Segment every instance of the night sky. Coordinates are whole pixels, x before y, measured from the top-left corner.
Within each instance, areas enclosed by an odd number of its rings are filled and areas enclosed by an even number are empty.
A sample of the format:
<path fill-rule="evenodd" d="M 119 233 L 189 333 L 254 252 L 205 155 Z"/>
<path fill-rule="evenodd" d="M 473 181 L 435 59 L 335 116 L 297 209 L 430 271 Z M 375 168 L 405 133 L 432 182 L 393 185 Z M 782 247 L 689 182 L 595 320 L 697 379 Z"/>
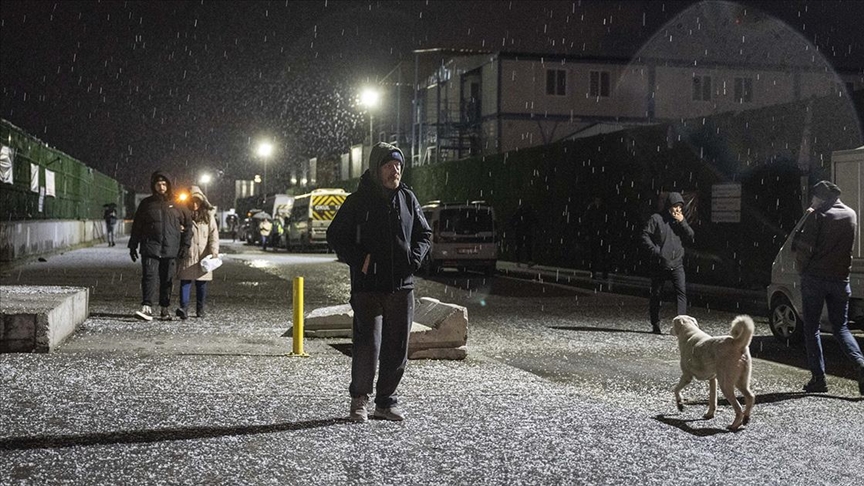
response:
<path fill-rule="evenodd" d="M 260 162 L 253 154 L 254 144 L 265 136 L 277 141 L 279 151 L 268 169 L 272 188 L 290 163 L 325 153 L 346 153 L 349 145 L 361 142 L 369 122 L 353 103 L 360 86 L 383 77 L 401 61 L 413 63 L 412 50 L 436 47 L 617 56 L 630 56 L 660 28 L 695 2 L 631 1 L 336 1 L 332 0 L 298 1 L 30 1 L 3 0 L 0 15 L 2 102 L 1 116 L 55 147 L 141 192 L 146 191 L 150 172 L 160 167 L 173 173 L 180 184 L 188 184 L 202 171 L 223 171 L 221 182 L 210 190 L 223 205 L 233 196 L 233 180 L 262 173 Z M 835 66 L 860 70 L 864 67 L 864 1 L 756 1 L 740 2 L 783 20 L 817 46 Z"/>

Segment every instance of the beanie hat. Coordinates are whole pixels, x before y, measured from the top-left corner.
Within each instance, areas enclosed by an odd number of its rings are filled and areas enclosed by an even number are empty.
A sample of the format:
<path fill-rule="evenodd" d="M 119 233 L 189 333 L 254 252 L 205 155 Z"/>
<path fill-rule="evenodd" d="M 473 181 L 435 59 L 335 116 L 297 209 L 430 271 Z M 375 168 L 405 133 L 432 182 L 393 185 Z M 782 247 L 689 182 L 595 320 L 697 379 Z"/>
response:
<path fill-rule="evenodd" d="M 404 158 L 402 152 L 398 150 L 393 150 L 387 153 L 379 162 L 379 167 L 391 161 L 392 160 L 396 160 L 400 162 L 400 166 L 404 166 Z"/>
<path fill-rule="evenodd" d="M 818 197 L 819 199 L 826 200 L 832 200 L 838 198 L 842 192 L 840 188 L 835 184 L 829 181 L 824 180 L 818 182 L 812 187 L 811 192 L 812 196 Z"/>

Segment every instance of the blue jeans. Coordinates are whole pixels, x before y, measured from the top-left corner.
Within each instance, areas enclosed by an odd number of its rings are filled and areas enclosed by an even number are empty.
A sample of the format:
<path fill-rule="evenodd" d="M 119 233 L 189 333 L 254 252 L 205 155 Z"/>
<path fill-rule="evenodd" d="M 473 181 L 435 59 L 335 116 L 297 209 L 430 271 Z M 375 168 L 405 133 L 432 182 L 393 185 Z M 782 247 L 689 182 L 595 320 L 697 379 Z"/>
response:
<path fill-rule="evenodd" d="M 266 250 L 268 245 L 269 236 L 267 236 L 261 235 L 260 237 L 262 245 L 262 250 Z"/>
<path fill-rule="evenodd" d="M 352 294 L 350 302 L 354 312 L 352 346 L 352 376 L 349 391 L 352 397 L 371 394 L 375 375 L 376 363 L 378 368 L 375 403 L 378 408 L 389 408 L 397 404 L 397 400 L 394 395 L 404 373 L 407 363 L 409 334 L 414 315 L 414 305 L 413 290 L 401 290 L 394 292 L 364 292 Z"/>
<path fill-rule="evenodd" d="M 203 309 L 205 305 L 206 301 L 207 287 L 208 281 L 204 280 L 195 280 L 196 292 L 196 309 Z M 191 285 L 193 281 L 189 280 L 181 280 L 180 285 L 180 294 L 179 301 L 180 299 L 179 307 L 186 310 L 190 301 Z"/>
<path fill-rule="evenodd" d="M 661 305 L 661 297 L 664 284 L 666 280 L 671 280 L 676 294 L 677 311 L 677 315 L 683 315 L 687 314 L 686 280 L 684 266 L 673 269 L 656 269 L 651 278 L 651 284 L 649 306 L 649 315 L 651 324 L 656 325 L 660 323 L 659 313 Z"/>
<path fill-rule="evenodd" d="M 848 312 L 851 290 L 849 282 L 843 280 L 802 275 L 801 279 L 802 305 L 804 324 L 804 334 L 809 368 L 814 379 L 824 379 L 825 370 L 820 331 L 820 321 L 823 305 L 827 305 L 828 319 L 832 326 L 832 332 L 844 354 L 850 359 L 858 363 L 859 367 L 864 367 L 864 357 L 857 343 L 848 328 Z"/>

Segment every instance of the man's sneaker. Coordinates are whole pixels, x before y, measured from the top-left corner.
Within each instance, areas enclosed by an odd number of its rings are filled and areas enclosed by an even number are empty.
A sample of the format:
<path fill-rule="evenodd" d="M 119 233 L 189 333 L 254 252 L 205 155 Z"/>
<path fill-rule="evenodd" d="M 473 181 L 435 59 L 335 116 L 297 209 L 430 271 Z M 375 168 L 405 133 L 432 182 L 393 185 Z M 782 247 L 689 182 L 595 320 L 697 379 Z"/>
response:
<path fill-rule="evenodd" d="M 652 333 L 658 335 L 662 335 L 662 331 L 659 325 L 660 324 L 652 324 Z"/>
<path fill-rule="evenodd" d="M 169 307 L 161 307 L 160 318 L 160 320 L 166 321 L 170 321 L 174 319 L 170 312 L 168 308 Z"/>
<path fill-rule="evenodd" d="M 141 310 L 135 313 L 135 317 L 147 321 L 152 321 L 153 319 L 151 306 L 144 305 Z"/>
<path fill-rule="evenodd" d="M 400 408 L 396 406 L 391 407 L 387 408 L 376 407 L 374 413 L 374 418 L 392 421 L 400 421 L 404 420 L 404 415 Z"/>
<path fill-rule="evenodd" d="M 176 316 L 180 318 L 181 320 L 185 320 L 188 318 L 188 314 L 186 309 L 184 308 L 177 308 L 175 311 Z"/>
<path fill-rule="evenodd" d="M 812 378 L 808 383 L 803 386 L 803 391 L 807 393 L 823 393 L 827 392 L 827 386 L 824 379 L 818 379 Z"/>
<path fill-rule="evenodd" d="M 368 419 L 368 412 L 367 408 L 369 400 L 368 395 L 362 395 L 358 397 L 352 397 L 350 409 L 349 420 L 356 422 L 366 422 Z"/>

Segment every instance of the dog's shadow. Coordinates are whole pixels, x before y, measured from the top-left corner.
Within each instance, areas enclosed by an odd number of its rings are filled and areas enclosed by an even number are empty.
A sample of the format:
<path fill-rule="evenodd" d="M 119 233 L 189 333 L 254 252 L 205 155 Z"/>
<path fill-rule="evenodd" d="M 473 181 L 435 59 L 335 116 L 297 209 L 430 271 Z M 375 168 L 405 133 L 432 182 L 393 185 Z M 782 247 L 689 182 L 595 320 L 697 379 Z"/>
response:
<path fill-rule="evenodd" d="M 725 428 L 708 427 L 702 428 L 693 427 L 689 424 L 692 422 L 702 422 L 715 419 L 705 419 L 701 418 L 695 419 L 681 419 L 665 414 L 659 414 L 653 418 L 662 423 L 673 426 L 692 435 L 699 437 L 706 437 L 716 435 L 722 433 L 733 433 L 738 431 L 731 431 Z"/>

